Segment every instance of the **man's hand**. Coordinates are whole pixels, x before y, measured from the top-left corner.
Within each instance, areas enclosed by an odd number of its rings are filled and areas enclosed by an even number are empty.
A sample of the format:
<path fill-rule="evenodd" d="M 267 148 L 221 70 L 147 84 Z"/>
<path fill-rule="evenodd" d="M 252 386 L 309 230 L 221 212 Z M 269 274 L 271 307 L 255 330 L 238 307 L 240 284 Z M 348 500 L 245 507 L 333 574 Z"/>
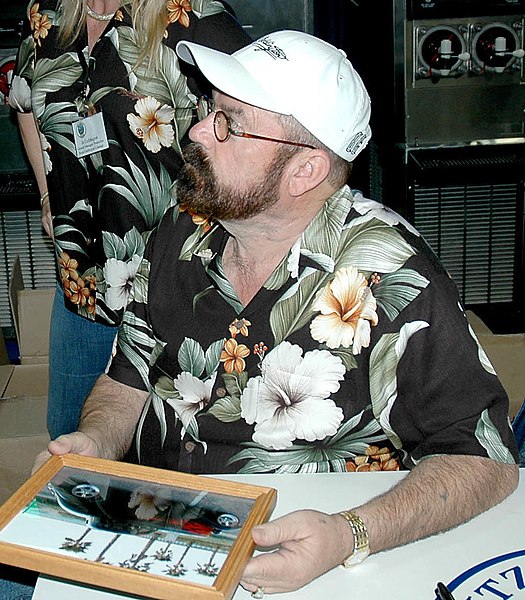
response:
<path fill-rule="evenodd" d="M 52 455 L 61 455 L 71 453 L 94 457 L 100 456 L 97 446 L 93 439 L 81 432 L 75 432 L 70 434 L 60 436 L 49 443 L 47 449 L 39 453 L 36 458 L 33 466 L 32 473 L 36 472 Z"/>
<path fill-rule="evenodd" d="M 260 586 L 267 593 L 287 592 L 298 589 L 339 564 L 353 551 L 353 540 L 351 529 L 341 515 L 331 515 L 311 510 L 300 510 L 254 528 L 252 534 L 254 540 L 258 547 L 274 550 L 251 558 L 245 570 L 241 582 L 242 586 L 253 593 Z"/>

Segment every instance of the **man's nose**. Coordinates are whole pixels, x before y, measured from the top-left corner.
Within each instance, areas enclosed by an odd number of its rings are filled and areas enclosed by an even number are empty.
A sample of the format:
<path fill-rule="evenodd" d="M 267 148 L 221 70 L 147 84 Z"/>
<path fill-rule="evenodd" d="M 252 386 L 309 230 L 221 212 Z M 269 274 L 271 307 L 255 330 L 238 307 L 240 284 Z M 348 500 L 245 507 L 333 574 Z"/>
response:
<path fill-rule="evenodd" d="M 213 114 L 215 113 L 210 113 L 207 117 L 202 120 L 198 122 L 190 129 L 189 136 L 191 141 L 199 143 L 208 148 L 213 142 L 215 138 L 213 128 Z"/>

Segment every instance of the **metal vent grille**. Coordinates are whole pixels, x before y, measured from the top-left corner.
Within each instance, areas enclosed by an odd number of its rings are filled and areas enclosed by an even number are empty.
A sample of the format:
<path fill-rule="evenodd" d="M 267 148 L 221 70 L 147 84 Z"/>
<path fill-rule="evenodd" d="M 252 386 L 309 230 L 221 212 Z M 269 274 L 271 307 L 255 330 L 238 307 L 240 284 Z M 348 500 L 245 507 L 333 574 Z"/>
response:
<path fill-rule="evenodd" d="M 45 234 L 42 229 L 39 210 L 35 211 L 0 211 L 0 327 L 9 329 L 13 324 L 9 303 L 8 287 L 10 272 L 16 255 L 20 256 L 25 288 L 47 288 L 56 286 L 55 264 L 51 240 Z"/>
<path fill-rule="evenodd" d="M 516 236 L 519 213 L 517 209 L 524 200 L 519 198 L 521 187 L 518 182 L 480 185 L 454 185 L 435 187 L 414 186 L 414 224 L 437 254 L 457 284 L 464 304 L 490 304 L 502 302 L 512 302 L 514 298 L 514 266 L 516 262 Z"/>
<path fill-rule="evenodd" d="M 508 153 L 506 154 L 500 154 L 484 156 L 454 157 L 414 157 L 414 162 L 419 168 L 424 170 L 437 169 L 469 169 L 483 167 L 493 168 L 508 166 L 522 168 L 525 164 L 525 157 L 518 153 Z"/>

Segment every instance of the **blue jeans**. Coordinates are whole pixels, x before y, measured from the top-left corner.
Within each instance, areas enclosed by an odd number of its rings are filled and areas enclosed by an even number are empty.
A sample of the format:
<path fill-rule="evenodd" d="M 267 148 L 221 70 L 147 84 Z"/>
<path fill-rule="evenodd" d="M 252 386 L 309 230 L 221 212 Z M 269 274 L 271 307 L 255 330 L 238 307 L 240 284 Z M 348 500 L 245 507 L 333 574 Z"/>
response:
<path fill-rule="evenodd" d="M 34 590 L 38 573 L 36 573 L 3 565 L 0 565 L 0 598 L 3 600 L 31 600 Z"/>
<path fill-rule="evenodd" d="M 50 332 L 50 358 L 47 425 L 51 439 L 77 430 L 81 410 L 85 399 L 97 379 L 105 370 L 110 358 L 117 328 L 103 325 L 79 316 L 65 308 L 62 289 L 57 288 L 52 310 Z"/>

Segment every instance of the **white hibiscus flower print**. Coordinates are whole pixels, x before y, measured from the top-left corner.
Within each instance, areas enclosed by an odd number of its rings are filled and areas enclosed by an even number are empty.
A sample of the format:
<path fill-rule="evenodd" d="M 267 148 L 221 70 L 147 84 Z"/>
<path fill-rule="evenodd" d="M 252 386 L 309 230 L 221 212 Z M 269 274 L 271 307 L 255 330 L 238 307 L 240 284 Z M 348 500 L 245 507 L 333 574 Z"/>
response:
<path fill-rule="evenodd" d="M 313 310 L 322 312 L 310 323 L 310 331 L 313 339 L 325 343 L 330 348 L 334 349 L 340 347 L 351 348 L 354 355 L 360 354 L 362 347 L 369 347 L 371 324 L 376 325 L 378 320 L 376 300 L 364 275 L 354 267 L 346 267 L 337 271 L 333 280 L 326 285 L 320 292 L 313 305 Z"/>
<path fill-rule="evenodd" d="M 18 75 L 14 75 L 11 83 L 8 100 L 10 106 L 16 110 L 22 112 L 31 112 L 32 109 L 31 104 L 31 90 L 26 80 Z"/>
<path fill-rule="evenodd" d="M 174 386 L 182 398 L 167 398 L 167 403 L 172 406 L 182 423 L 181 437 L 183 437 L 188 426 L 195 414 L 205 408 L 210 400 L 217 373 L 215 372 L 211 377 L 204 381 L 199 379 L 188 372 L 181 372 L 174 381 Z"/>
<path fill-rule="evenodd" d="M 283 449 L 291 446 L 295 438 L 309 441 L 320 440 L 335 434 L 343 418 L 343 412 L 329 397 L 340 388 L 339 382 L 344 378 L 345 368 L 340 358 L 325 350 L 307 351 L 303 358 L 303 349 L 285 340 L 265 356 L 261 367 L 262 375 L 250 379 L 241 397 L 241 416 L 250 424 L 255 423 L 253 441 L 267 448 Z"/>
<path fill-rule="evenodd" d="M 127 305 L 133 282 L 142 258 L 138 255 L 134 255 L 130 261 L 126 262 L 113 258 L 108 259 L 103 269 L 104 277 L 108 288 L 105 294 L 105 301 L 108 307 L 115 311 L 123 308 Z"/>
<path fill-rule="evenodd" d="M 157 153 L 163 147 L 170 147 L 174 139 L 174 131 L 171 122 L 174 118 L 175 112 L 173 108 L 165 104 L 161 106 L 159 101 L 151 96 L 139 99 L 135 105 L 138 115 L 130 113 L 126 116 L 131 130 L 138 138 L 143 140 L 145 147 L 153 153 Z"/>

